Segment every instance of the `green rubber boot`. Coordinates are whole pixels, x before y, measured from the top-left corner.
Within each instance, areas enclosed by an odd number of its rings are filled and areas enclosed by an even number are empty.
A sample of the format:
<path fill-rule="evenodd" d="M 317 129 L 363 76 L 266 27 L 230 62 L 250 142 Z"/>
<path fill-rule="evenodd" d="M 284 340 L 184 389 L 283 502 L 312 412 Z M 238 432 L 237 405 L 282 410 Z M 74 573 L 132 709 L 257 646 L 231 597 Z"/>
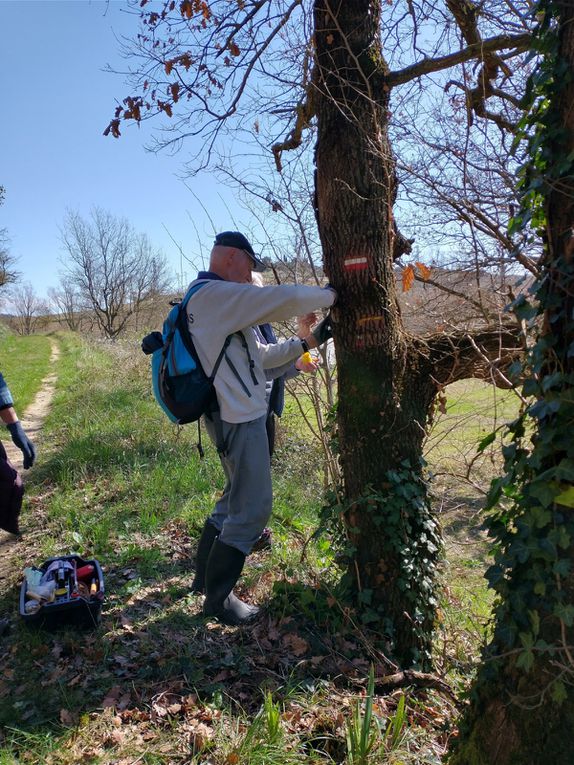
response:
<path fill-rule="evenodd" d="M 206 589 L 206 597 L 203 607 L 204 616 L 214 617 L 225 624 L 235 626 L 247 623 L 253 620 L 259 614 L 259 608 L 245 603 L 235 596 L 232 590 L 242 572 L 246 556 L 238 549 L 223 543 L 217 539 L 213 544 L 208 560 L 205 579 Z"/>
<path fill-rule="evenodd" d="M 193 593 L 198 594 L 204 594 L 205 590 L 205 574 L 207 566 L 207 562 L 214 542 L 219 534 L 219 531 L 211 524 L 209 520 L 206 520 L 198 545 L 195 564 L 195 576 L 191 588 Z"/>

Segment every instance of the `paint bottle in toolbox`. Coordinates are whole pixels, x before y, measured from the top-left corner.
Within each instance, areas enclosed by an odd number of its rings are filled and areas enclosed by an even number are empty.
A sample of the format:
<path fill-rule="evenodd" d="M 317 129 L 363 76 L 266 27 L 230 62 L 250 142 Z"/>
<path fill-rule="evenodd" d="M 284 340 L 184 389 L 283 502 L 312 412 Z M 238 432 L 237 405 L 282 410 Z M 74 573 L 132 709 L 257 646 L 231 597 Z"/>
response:
<path fill-rule="evenodd" d="M 92 564 L 87 564 L 79 568 L 77 568 L 76 575 L 79 580 L 86 580 L 92 577 L 94 573 L 95 569 Z"/>
<path fill-rule="evenodd" d="M 58 597 L 69 595 L 68 590 L 66 578 L 66 569 L 62 561 L 58 567 L 56 575 L 56 583 L 55 596 Z"/>

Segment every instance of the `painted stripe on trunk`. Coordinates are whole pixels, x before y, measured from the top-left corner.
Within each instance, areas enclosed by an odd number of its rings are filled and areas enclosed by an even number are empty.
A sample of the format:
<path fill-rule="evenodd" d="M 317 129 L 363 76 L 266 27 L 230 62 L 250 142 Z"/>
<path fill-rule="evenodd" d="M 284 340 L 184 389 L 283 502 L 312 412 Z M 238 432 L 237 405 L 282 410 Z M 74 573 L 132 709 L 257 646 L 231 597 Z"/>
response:
<path fill-rule="evenodd" d="M 358 257 L 356 258 L 348 258 L 344 260 L 344 268 L 347 270 L 362 270 L 368 268 L 368 262 L 366 257 Z"/>
<path fill-rule="evenodd" d="M 364 317 L 360 319 L 359 319 L 357 323 L 359 324 L 363 324 L 368 322 L 372 322 L 385 321 L 385 316 L 383 315 L 380 315 L 376 316 Z"/>

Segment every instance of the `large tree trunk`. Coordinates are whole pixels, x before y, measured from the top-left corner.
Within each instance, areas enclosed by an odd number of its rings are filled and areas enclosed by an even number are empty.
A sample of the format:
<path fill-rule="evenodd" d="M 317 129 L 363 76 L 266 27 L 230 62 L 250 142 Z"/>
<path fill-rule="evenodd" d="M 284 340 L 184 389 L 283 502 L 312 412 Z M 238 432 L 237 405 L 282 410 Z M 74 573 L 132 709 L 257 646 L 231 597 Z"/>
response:
<path fill-rule="evenodd" d="M 317 59 L 314 82 L 318 133 L 316 149 L 316 210 L 326 272 L 341 296 L 333 311 L 338 370 L 339 400 L 338 419 L 345 513 L 351 541 L 356 550 L 349 572 L 365 620 L 380 631 L 382 643 L 389 644 L 396 659 L 405 666 L 428 661 L 434 614 L 434 570 L 439 546 L 435 523 L 430 515 L 422 473 L 421 453 L 428 413 L 436 392 L 429 373 L 429 362 L 403 330 L 396 294 L 393 269 L 394 231 L 392 212 L 396 182 L 393 157 L 388 139 L 388 89 L 385 85 L 386 68 L 379 42 L 379 4 L 370 0 L 356 0 L 331 6 L 328 0 L 315 0 L 315 39 Z"/>
<path fill-rule="evenodd" d="M 316 215 L 323 249 L 325 270 L 340 296 L 333 313 L 338 370 L 339 402 L 338 416 L 340 459 L 343 477 L 342 506 L 352 551 L 347 578 L 364 621 L 380 633 L 381 643 L 402 666 L 429 665 L 435 609 L 435 569 L 440 546 L 437 524 L 431 513 L 423 473 L 422 444 L 436 394 L 446 384 L 462 377 L 490 377 L 497 385 L 509 382 L 487 363 L 494 357 L 503 367 L 519 346 L 515 331 L 500 330 L 438 336 L 424 341 L 409 336 L 404 330 L 397 301 L 393 262 L 407 248 L 392 219 L 396 190 L 395 164 L 388 137 L 389 73 L 380 45 L 380 3 L 376 0 L 348 0 L 334 4 L 327 0 L 314 0 L 316 64 L 311 96 L 318 127 L 316 150 Z"/>
<path fill-rule="evenodd" d="M 547 231 L 545 253 L 536 294 L 544 311 L 540 337 L 529 358 L 537 401 L 532 414 L 533 425 L 532 450 L 510 455 L 507 463 L 519 478 L 514 484 L 515 504 L 490 527 L 499 542 L 499 552 L 493 568 L 493 584 L 499 595 L 493 635 L 475 685 L 472 703 L 463 721 L 461 741 L 450 761 L 453 765 L 571 765 L 574 761 L 574 528 L 572 487 L 574 483 L 572 425 L 574 418 L 574 183 L 573 163 L 566 158 L 574 156 L 574 4 L 558 0 L 553 6 L 560 19 L 559 52 L 549 95 L 555 99 L 543 122 L 546 131 L 534 137 L 541 142 L 546 172 L 545 185 L 538 184 L 546 198 Z M 546 42 L 549 60 L 553 49 Z"/>

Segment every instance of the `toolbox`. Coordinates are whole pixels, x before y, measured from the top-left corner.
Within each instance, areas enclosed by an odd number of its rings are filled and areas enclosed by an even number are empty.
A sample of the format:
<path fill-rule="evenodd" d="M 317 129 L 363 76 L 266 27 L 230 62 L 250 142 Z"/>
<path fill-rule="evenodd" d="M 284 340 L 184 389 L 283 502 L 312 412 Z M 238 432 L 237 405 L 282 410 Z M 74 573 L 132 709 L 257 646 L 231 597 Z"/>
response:
<path fill-rule="evenodd" d="M 85 559 L 76 554 L 52 557 L 39 566 L 26 568 L 20 591 L 19 608 L 20 615 L 24 621 L 32 625 L 53 629 L 63 626 L 97 627 L 101 618 L 101 609 L 104 598 L 104 578 L 100 563 L 94 559 Z"/>

